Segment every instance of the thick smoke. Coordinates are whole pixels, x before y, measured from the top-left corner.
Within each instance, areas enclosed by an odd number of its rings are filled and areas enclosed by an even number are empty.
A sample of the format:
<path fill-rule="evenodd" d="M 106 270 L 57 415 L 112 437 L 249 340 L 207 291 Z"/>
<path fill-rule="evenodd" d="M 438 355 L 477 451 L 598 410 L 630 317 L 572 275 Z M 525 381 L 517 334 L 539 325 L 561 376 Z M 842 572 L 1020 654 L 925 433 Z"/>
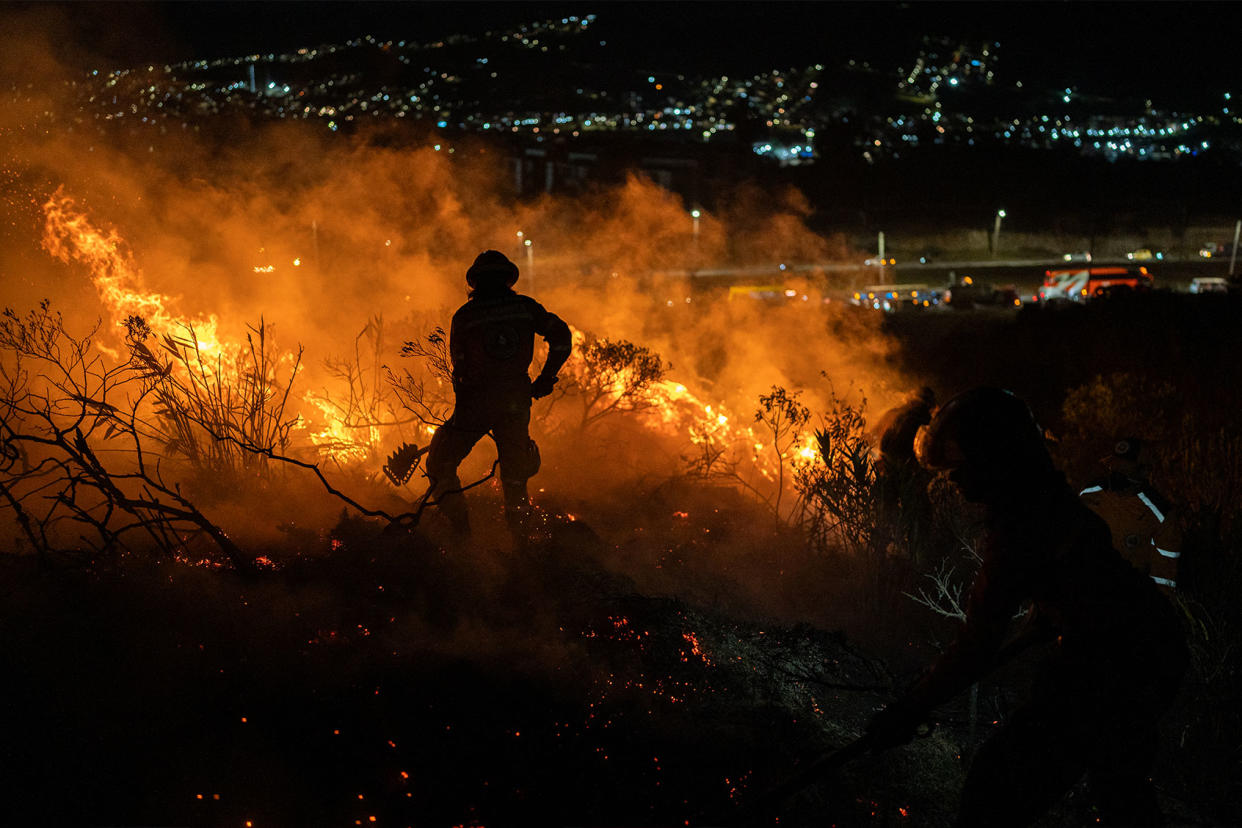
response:
<path fill-rule="evenodd" d="M 857 255 L 839 238 L 826 238 L 807 229 L 810 208 L 799 194 L 743 185 L 721 195 L 699 221 L 697 234 L 684 201 L 636 172 L 576 194 L 516 200 L 504 148 L 477 140 L 373 127 L 348 136 L 330 133 L 317 123 L 255 124 L 238 120 L 227 130 L 153 126 L 81 121 L 74 75 L 52 58 L 55 36 L 21 32 L 22 49 L 0 51 L 21 70 L 16 96 L 23 105 L 5 108 L 1 131 L 11 189 L 4 205 L 6 232 L 2 302 L 21 310 L 46 297 L 79 326 L 102 319 L 106 339 L 121 335 L 80 262 L 55 260 L 41 245 L 45 204 L 55 193 L 69 199 L 96 227 L 115 234 L 140 283 L 131 287 L 164 295 L 170 313 L 191 322 L 217 318 L 222 338 L 239 339 L 262 318 L 283 349 L 306 348 L 296 396 L 315 391 L 344 395 L 324 361 L 353 355 L 362 329 L 382 315 L 386 334 L 378 358 L 396 370 L 411 367 L 397 356 L 401 341 L 419 338 L 447 320 L 465 296 L 464 270 L 481 249 L 504 250 L 523 270 L 517 289 L 532 293 L 577 329 L 594 336 L 630 340 L 661 355 L 671 367 L 666 376 L 738 421 L 750 421 L 758 395 L 777 385 L 800 391 L 813 412 L 823 411 L 829 390 L 853 398 L 866 395 L 875 410 L 893 400 L 907 385 L 884 365 L 889 346 L 873 317 L 860 317 L 832 299 L 843 286 L 816 272 L 782 282 L 797 295 L 779 306 L 728 294 L 726 289 L 683 275 L 694 268 L 853 260 Z M 679 435 L 667 435 L 660 464 L 630 457 L 592 475 L 676 473 Z M 580 434 L 544 431 L 547 489 L 557 466 L 581 455 Z M 478 456 L 467 470 L 485 473 L 491 458 Z M 378 451 L 365 471 L 376 474 Z M 625 481 L 599 480 L 602 489 Z"/>

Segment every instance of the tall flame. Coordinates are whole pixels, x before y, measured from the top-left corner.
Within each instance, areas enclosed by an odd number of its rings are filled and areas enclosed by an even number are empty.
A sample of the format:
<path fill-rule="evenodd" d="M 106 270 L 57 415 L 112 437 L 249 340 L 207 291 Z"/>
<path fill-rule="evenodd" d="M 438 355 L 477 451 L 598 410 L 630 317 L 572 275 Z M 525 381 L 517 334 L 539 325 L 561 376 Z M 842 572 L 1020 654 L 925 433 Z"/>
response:
<path fill-rule="evenodd" d="M 119 326 L 132 316 L 142 317 L 157 336 L 184 336 L 188 327 L 192 328 L 201 352 L 212 356 L 221 350 L 217 318 L 213 315 L 191 319 L 174 316 L 167 308 L 172 298 L 145 288 L 141 274 L 116 230 L 104 230 L 95 225 L 73 199 L 59 188 L 43 206 L 45 217 L 42 245 L 51 255 L 66 263 L 76 262 L 85 265 L 101 300 Z"/>

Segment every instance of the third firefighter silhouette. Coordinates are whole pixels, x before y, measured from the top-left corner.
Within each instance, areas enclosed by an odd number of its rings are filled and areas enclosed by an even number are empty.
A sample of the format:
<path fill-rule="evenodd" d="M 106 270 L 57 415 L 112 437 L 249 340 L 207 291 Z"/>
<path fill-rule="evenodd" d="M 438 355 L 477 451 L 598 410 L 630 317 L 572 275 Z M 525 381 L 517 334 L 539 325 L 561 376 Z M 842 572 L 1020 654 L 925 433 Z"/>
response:
<path fill-rule="evenodd" d="M 504 254 L 491 249 L 480 254 L 465 274 L 470 290 L 468 301 L 455 312 L 448 335 L 455 406 L 450 418 L 434 432 L 429 448 L 425 469 L 430 481 L 428 498 L 439 506 L 459 534 L 470 532 L 468 511 L 457 469 L 477 442 L 489 432 L 496 442 L 506 517 L 512 526 L 522 525 L 530 510 L 526 481 L 539 470 L 539 450 L 528 434 L 532 401 L 550 394 L 557 380 L 557 373 L 571 354 L 572 338 L 568 325 L 533 299 L 513 291 L 520 271 Z M 548 358 L 534 381 L 529 377 L 536 333 L 548 342 Z"/>
<path fill-rule="evenodd" d="M 916 564 L 923 564 L 936 541 L 933 535 L 934 517 L 928 490 L 933 474 L 920 465 L 914 453 L 914 442 L 918 430 L 929 423 L 935 406 L 935 394 L 931 388 L 923 387 L 881 415 L 874 430 L 878 524 L 891 534 L 886 545 L 895 545 L 903 549 Z"/>
<path fill-rule="evenodd" d="M 874 717 L 868 728 L 867 744 L 873 749 L 906 743 L 934 709 L 992 670 L 1010 647 L 1002 647 L 1018 608 L 1029 601 L 1055 649 L 1041 663 L 1029 697 L 980 748 L 964 784 L 958 827 L 1023 826 L 1035 821 L 1084 775 L 1088 775 L 1106 825 L 1159 826 L 1157 801 L 1147 776 L 1158 745 L 1157 721 L 1170 704 L 1187 664 L 1187 654 L 1174 609 L 1150 580 L 1125 562 L 1113 547 L 1108 526 L 1076 497 L 1048 455 L 1042 433 L 1026 403 L 1006 391 L 983 387 L 957 396 L 939 408 L 915 440 L 915 453 L 924 468 L 945 472 L 967 500 L 983 505 L 987 515 L 981 567 L 971 589 L 965 620 L 954 643 L 905 695 Z"/>

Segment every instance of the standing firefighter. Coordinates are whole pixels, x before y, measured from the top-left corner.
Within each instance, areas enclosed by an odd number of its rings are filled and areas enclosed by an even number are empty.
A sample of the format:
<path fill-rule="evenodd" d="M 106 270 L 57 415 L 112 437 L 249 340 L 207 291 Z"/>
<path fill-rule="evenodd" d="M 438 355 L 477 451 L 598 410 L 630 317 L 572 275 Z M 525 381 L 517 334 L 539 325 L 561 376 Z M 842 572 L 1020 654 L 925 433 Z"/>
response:
<path fill-rule="evenodd" d="M 571 353 L 572 339 L 568 325 L 533 299 L 514 292 L 519 270 L 504 254 L 490 249 L 478 255 L 465 277 L 471 289 L 468 300 L 453 316 L 448 340 L 456 407 L 448 420 L 436 430 L 430 444 L 426 467 L 430 482 L 429 497 L 439 505 L 459 534 L 470 532 L 468 513 L 456 469 L 479 440 L 490 432 L 496 444 L 507 518 L 512 526 L 521 525 L 529 512 L 527 480 L 539 470 L 539 452 L 529 433 L 531 401 L 551 394 L 558 372 Z M 547 360 L 533 383 L 527 373 L 533 357 L 535 333 L 541 335 L 549 345 Z"/>
<path fill-rule="evenodd" d="M 981 388 L 957 396 L 940 408 L 915 441 L 917 458 L 927 468 L 945 472 L 967 500 L 984 505 L 987 515 L 982 564 L 970 593 L 965 623 L 952 645 L 905 696 L 875 716 L 867 728 L 872 748 L 904 744 L 935 708 L 995 668 L 1014 615 L 1029 601 L 1057 646 L 1041 667 L 1029 698 L 978 751 L 965 782 L 958 826 L 1023 826 L 1035 821 L 1086 773 L 1106 824 L 1133 826 L 1160 825 L 1159 809 L 1147 775 L 1157 747 L 1157 720 L 1169 706 L 1187 665 L 1187 653 L 1173 609 L 1154 584 L 1122 559 L 1113 548 L 1107 525 L 1078 499 L 1052 463 L 1035 420 L 1026 404 L 1005 390 Z"/>

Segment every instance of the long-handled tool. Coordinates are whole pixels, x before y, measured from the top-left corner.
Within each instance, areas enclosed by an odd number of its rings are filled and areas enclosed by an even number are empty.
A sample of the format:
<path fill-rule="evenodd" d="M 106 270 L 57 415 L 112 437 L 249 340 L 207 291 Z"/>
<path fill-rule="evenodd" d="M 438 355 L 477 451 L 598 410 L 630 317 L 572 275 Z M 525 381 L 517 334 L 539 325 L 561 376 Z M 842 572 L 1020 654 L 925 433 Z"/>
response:
<path fill-rule="evenodd" d="M 823 755 L 812 761 L 789 778 L 762 795 L 746 810 L 752 814 L 761 814 L 773 810 L 795 794 L 822 778 L 830 775 L 848 763 L 860 757 L 871 750 L 875 740 L 871 734 L 866 733 L 839 749 Z"/>

